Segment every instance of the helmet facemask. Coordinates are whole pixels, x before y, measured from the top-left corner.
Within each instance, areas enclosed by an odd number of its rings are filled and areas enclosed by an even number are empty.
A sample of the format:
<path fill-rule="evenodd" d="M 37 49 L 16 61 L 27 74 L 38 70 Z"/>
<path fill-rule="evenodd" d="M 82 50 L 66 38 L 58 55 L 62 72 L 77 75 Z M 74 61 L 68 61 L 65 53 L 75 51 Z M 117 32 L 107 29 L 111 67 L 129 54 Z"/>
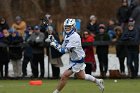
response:
<path fill-rule="evenodd" d="M 65 27 L 64 25 L 64 29 L 66 33 L 67 34 L 74 30 L 74 26 L 70 25 L 66 25 Z"/>
<path fill-rule="evenodd" d="M 76 25 L 75 19 L 69 19 L 69 18 L 65 20 L 64 23 L 64 29 L 66 33 L 67 34 L 68 34 L 75 30 L 75 23 Z"/>

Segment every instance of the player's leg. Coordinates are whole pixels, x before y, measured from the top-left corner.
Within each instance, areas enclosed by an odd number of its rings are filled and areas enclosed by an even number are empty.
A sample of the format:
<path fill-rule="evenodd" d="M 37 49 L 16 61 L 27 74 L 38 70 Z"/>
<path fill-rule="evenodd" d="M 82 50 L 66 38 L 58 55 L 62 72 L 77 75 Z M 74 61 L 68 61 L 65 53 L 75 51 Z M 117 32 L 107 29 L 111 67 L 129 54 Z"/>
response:
<path fill-rule="evenodd" d="M 76 76 L 80 79 L 83 79 L 91 81 L 97 84 L 102 92 L 104 91 L 103 79 L 98 79 L 88 74 L 84 74 L 86 73 L 82 70 L 80 70 L 77 74 L 76 72 Z"/>
<path fill-rule="evenodd" d="M 61 77 L 60 81 L 56 89 L 53 93 L 59 93 L 63 88 L 66 84 L 68 79 L 70 78 L 68 77 L 74 73 L 70 70 L 66 70 Z"/>
<path fill-rule="evenodd" d="M 95 83 L 96 83 L 96 78 L 88 74 L 84 74 L 86 73 L 82 70 L 80 70 L 77 74 L 76 72 L 76 77 L 80 79 L 83 79 L 91 81 Z"/>

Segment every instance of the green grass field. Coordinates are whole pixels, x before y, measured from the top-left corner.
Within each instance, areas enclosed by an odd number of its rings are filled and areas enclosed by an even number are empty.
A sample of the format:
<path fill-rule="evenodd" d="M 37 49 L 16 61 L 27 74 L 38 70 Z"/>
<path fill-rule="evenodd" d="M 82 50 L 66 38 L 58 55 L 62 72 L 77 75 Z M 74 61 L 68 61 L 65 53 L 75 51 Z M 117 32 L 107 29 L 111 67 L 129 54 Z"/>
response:
<path fill-rule="evenodd" d="M 29 84 L 29 80 L 0 80 L 0 93 L 52 93 L 52 92 L 55 88 L 58 82 L 58 80 L 43 80 L 43 84 L 40 86 L 30 86 Z M 119 82 L 115 83 L 113 79 L 110 80 L 108 79 L 104 81 L 105 83 L 105 89 L 104 93 L 140 93 L 140 79 L 132 80 L 133 79 L 128 79 L 120 80 L 122 79 L 116 80 Z M 61 93 L 101 93 L 96 85 L 88 81 L 76 80 L 69 80 L 67 85 L 66 86 L 62 91 Z"/>

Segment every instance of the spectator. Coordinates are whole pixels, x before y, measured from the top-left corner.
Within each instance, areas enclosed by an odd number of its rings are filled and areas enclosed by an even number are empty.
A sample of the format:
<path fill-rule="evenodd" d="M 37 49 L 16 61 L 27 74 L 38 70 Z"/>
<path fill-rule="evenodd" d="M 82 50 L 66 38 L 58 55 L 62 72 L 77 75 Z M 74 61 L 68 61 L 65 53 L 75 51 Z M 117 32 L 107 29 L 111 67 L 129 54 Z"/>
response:
<path fill-rule="evenodd" d="M 33 68 L 32 65 L 32 49 L 30 45 L 28 45 L 24 47 L 24 56 L 22 66 L 22 74 L 23 72 L 22 77 L 26 77 L 27 75 L 27 65 L 30 61 L 31 69 L 31 70 L 33 73 L 32 68 Z M 25 38 L 24 36 L 24 42 L 26 43 L 28 39 L 32 34 L 33 32 L 33 27 L 29 26 L 25 32 L 25 36 L 24 34 Z"/>
<path fill-rule="evenodd" d="M 136 28 L 140 30 L 140 26 L 139 28 L 140 22 L 140 1 L 138 0 L 133 0 L 131 6 L 133 6 L 131 17 L 132 18 L 135 20 L 135 24 Z"/>
<path fill-rule="evenodd" d="M 96 51 L 99 62 L 100 72 L 100 76 L 102 77 L 106 77 L 106 75 L 108 68 L 108 50 L 109 46 L 108 43 L 103 43 L 106 41 L 110 41 L 109 35 L 107 34 L 105 28 L 106 30 L 105 26 L 106 25 L 102 23 L 100 24 L 99 25 L 99 34 L 96 35 L 95 40 L 95 41 L 102 42 L 100 44 L 96 46 Z"/>
<path fill-rule="evenodd" d="M 139 36 L 139 32 L 134 26 L 135 23 L 133 19 L 131 19 L 128 24 L 128 28 L 127 29 L 123 34 L 121 38 L 122 41 L 126 41 L 130 43 L 127 45 L 127 48 L 128 52 L 127 59 L 128 71 L 130 71 L 129 75 L 130 75 L 131 78 L 134 78 L 138 76 L 139 62 L 139 45 L 138 40 Z"/>
<path fill-rule="evenodd" d="M 96 64 L 94 54 L 94 50 L 93 46 L 94 38 L 90 33 L 90 31 L 89 33 L 86 29 L 83 33 L 82 42 L 82 46 L 84 50 L 86 55 L 84 61 L 86 65 L 86 66 L 85 70 L 86 74 L 90 74 L 91 76 L 92 71 L 95 72 L 96 70 Z"/>
<path fill-rule="evenodd" d="M 48 26 L 52 26 L 53 30 L 56 32 L 56 27 L 54 23 L 53 22 L 52 18 L 50 14 L 46 14 L 45 17 L 46 18 L 41 19 L 41 22 L 40 31 L 44 33 L 45 34 L 45 38 L 49 37 L 48 36 L 48 31 L 47 33 Z M 56 33 L 56 34 L 57 34 L 58 33 Z"/>
<path fill-rule="evenodd" d="M 8 68 L 9 58 L 8 53 L 9 55 L 8 51 L 8 47 L 7 49 L 6 44 L 4 41 L 5 35 L 8 31 L 7 29 L 3 29 L 3 32 L 5 33 L 0 33 L 0 75 L 1 77 L 0 78 L 3 78 L 1 79 L 5 78 L 5 80 L 8 76 Z M 3 71 L 4 72 L 5 71 L 5 77 L 4 75 Z M 5 69 L 4 68 L 5 65 Z"/>
<path fill-rule="evenodd" d="M 22 20 L 23 19 L 19 16 L 16 16 L 15 21 L 15 22 L 12 26 L 12 28 L 16 30 L 16 31 L 20 34 L 18 35 L 23 37 L 26 29 L 26 22 Z"/>
<path fill-rule="evenodd" d="M 130 8 L 132 1 L 135 1 L 133 0 L 128 0 L 128 5 Z"/>
<path fill-rule="evenodd" d="M 55 49 L 54 47 L 50 46 L 49 47 L 48 51 L 51 53 L 47 53 L 50 55 L 48 55 L 50 59 L 49 58 L 49 62 L 51 62 L 52 70 L 52 75 L 53 79 L 58 79 L 60 76 L 60 67 L 64 65 L 63 64 L 61 58 L 62 54 Z M 58 35 L 56 34 L 55 33 L 52 26 L 48 26 L 48 29 L 47 30 L 50 35 L 53 35 L 56 40 L 60 43 L 60 41 Z"/>
<path fill-rule="evenodd" d="M 50 14 L 46 14 L 45 16 L 47 21 L 48 21 L 48 26 L 52 26 L 54 31 L 56 31 L 56 27 L 54 23 L 51 15 Z"/>
<path fill-rule="evenodd" d="M 4 63 L 0 62 L 0 79 L 4 78 L 3 77 L 3 64 Z M 2 50 L 2 41 L 3 35 L 4 34 L 0 33 L 0 53 Z M 2 56 L 1 52 L 0 54 L 0 58 Z"/>
<path fill-rule="evenodd" d="M 137 3 L 136 0 L 128 0 L 128 3 L 130 15 L 132 14 L 133 10 L 137 7 Z"/>
<path fill-rule="evenodd" d="M 125 59 L 127 56 L 127 49 L 126 45 L 125 45 L 118 43 L 122 40 L 120 40 L 123 32 L 123 30 L 121 26 L 118 26 L 114 28 L 114 29 L 116 33 L 116 34 L 115 38 L 111 41 L 116 42 L 116 55 L 118 58 L 120 66 L 120 69 L 121 75 L 125 75 L 125 67 L 124 63 Z"/>
<path fill-rule="evenodd" d="M 97 34 L 98 34 L 98 28 L 97 19 L 95 15 L 91 15 L 90 18 L 90 22 L 88 23 L 87 28 L 91 33 L 93 36 Z"/>
<path fill-rule="evenodd" d="M 2 30 L 5 29 L 9 29 L 9 26 L 5 19 L 6 18 L 0 17 L 0 32 L 4 31 Z"/>
<path fill-rule="evenodd" d="M 129 17 L 130 17 L 128 4 L 127 0 L 122 0 L 122 6 L 120 7 L 119 8 L 117 12 L 117 16 L 119 23 L 120 27 L 121 25 L 123 29 L 125 28 L 128 22 Z"/>
<path fill-rule="evenodd" d="M 45 19 L 41 19 L 40 29 L 41 33 L 42 31 L 45 35 L 46 38 L 48 35 L 48 33 L 45 33 L 47 29 L 48 25 L 48 21 Z"/>
<path fill-rule="evenodd" d="M 15 78 L 19 78 L 21 76 L 22 70 L 22 60 L 21 62 L 22 56 L 22 48 L 20 44 L 24 42 L 23 41 L 22 37 L 19 36 L 17 31 L 13 30 L 11 30 L 10 41 L 9 53 L 10 59 L 12 63 L 13 67 L 14 75 Z"/>
<path fill-rule="evenodd" d="M 38 78 L 39 73 L 38 70 L 38 63 L 40 63 L 40 78 L 44 78 L 45 69 L 44 66 L 44 49 L 43 42 L 44 44 L 45 35 L 41 32 L 40 31 L 40 27 L 36 25 L 34 28 L 34 33 L 29 37 L 28 41 L 30 44 L 32 48 L 33 57 L 32 61 L 32 65 L 33 69 L 32 67 L 33 74 L 33 78 Z"/>
<path fill-rule="evenodd" d="M 0 68 L 1 74 L 2 79 L 4 77 L 6 80 L 8 77 L 8 70 L 9 66 L 8 68 L 9 58 L 9 54 L 8 47 L 7 47 L 9 44 L 9 33 L 7 29 L 3 29 L 2 33 L 3 31 L 3 37 L 1 39 L 2 43 L 1 41 L 2 44 L 0 48 L 0 66 L 1 70 Z M 4 65 L 5 67 L 4 72 L 5 70 L 5 77 L 3 73 L 3 69 Z"/>
<path fill-rule="evenodd" d="M 111 40 L 115 37 L 115 33 L 114 29 L 115 25 L 115 20 L 114 19 L 110 19 L 108 23 L 107 30 L 108 35 L 110 36 L 110 40 Z"/>

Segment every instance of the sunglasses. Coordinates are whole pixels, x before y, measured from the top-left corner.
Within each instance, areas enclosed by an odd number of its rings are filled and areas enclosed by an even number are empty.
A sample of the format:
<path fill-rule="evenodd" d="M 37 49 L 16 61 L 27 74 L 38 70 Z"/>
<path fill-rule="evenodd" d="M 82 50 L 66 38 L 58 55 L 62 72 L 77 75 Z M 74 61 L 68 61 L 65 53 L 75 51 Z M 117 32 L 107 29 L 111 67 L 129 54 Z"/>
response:
<path fill-rule="evenodd" d="M 29 28 L 28 30 L 33 30 Z"/>
<path fill-rule="evenodd" d="M 84 33 L 84 35 L 90 35 L 88 33 Z"/>
<path fill-rule="evenodd" d="M 106 29 L 103 27 L 99 27 L 99 29 Z"/>
<path fill-rule="evenodd" d="M 36 30 L 40 30 L 37 28 L 33 29 Z"/>
<path fill-rule="evenodd" d="M 130 27 L 134 27 L 134 25 L 127 25 Z"/>

